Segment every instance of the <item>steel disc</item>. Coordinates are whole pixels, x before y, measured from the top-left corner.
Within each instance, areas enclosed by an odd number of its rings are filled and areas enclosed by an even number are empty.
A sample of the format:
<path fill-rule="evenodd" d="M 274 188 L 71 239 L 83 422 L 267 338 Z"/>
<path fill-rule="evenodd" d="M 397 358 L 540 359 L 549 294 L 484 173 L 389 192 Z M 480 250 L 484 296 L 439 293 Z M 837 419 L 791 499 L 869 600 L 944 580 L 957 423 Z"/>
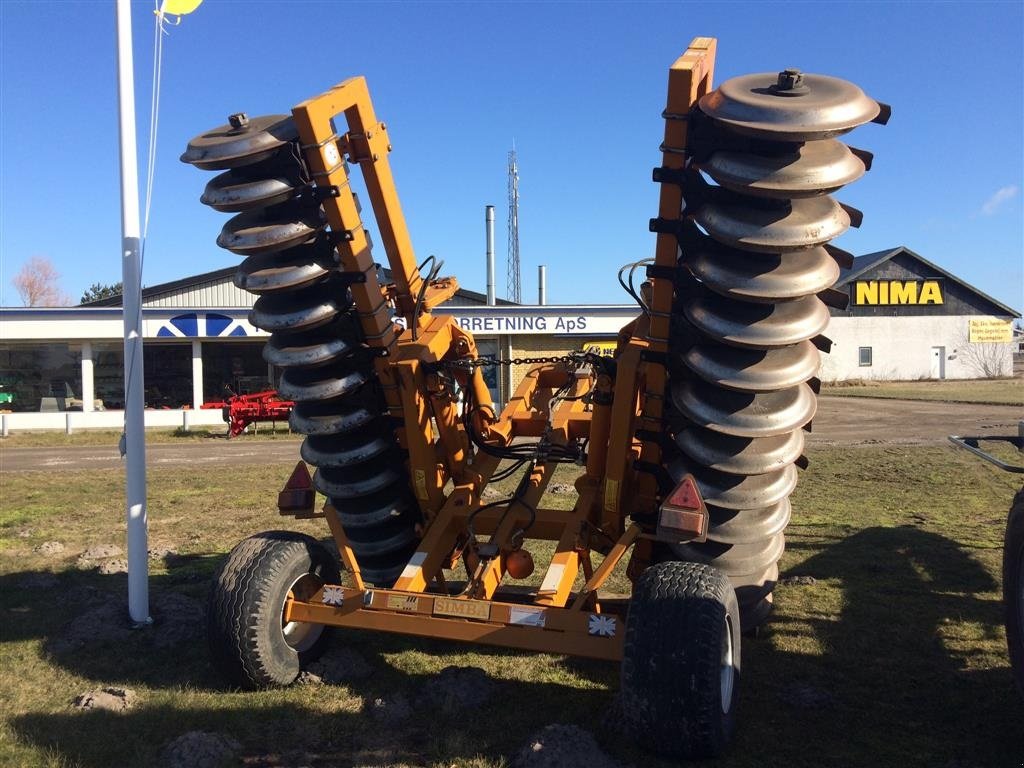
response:
<path fill-rule="evenodd" d="M 747 574 L 762 571 L 767 567 L 777 562 L 784 550 L 784 538 L 782 533 L 756 541 L 739 544 L 730 544 L 713 540 L 709 535 L 707 543 L 680 544 L 673 547 L 674 553 L 682 559 L 711 565 L 727 574 Z"/>
<path fill-rule="evenodd" d="M 293 409 L 289 419 L 290 426 L 294 431 L 308 435 L 317 434 L 338 434 L 366 428 L 378 417 L 363 405 L 333 402 L 299 402 Z"/>
<path fill-rule="evenodd" d="M 671 392 L 672 401 L 682 414 L 695 424 L 720 433 L 745 437 L 766 437 L 801 428 L 813 418 L 816 407 L 814 392 L 805 384 L 771 392 L 751 394 L 725 390 L 698 380 L 674 383 Z"/>
<path fill-rule="evenodd" d="M 344 396 L 357 390 L 367 382 L 367 375 L 365 371 L 345 364 L 337 366 L 327 366 L 315 368 L 290 368 L 282 374 L 278 389 L 280 395 L 288 399 L 299 401 L 311 401 L 328 400 Z M 304 430 L 304 434 L 320 434 L 324 431 L 318 428 L 314 430 Z"/>
<path fill-rule="evenodd" d="M 714 91 L 700 99 L 699 108 L 718 123 L 737 133 L 782 141 L 811 141 L 838 136 L 879 117 L 882 107 L 855 85 L 839 78 L 813 74 L 803 74 L 800 87 L 788 90 L 779 86 L 780 73 L 761 73 L 733 78 L 724 82 Z"/>
<path fill-rule="evenodd" d="M 334 265 L 332 256 L 329 249 L 321 249 L 314 245 L 304 245 L 282 252 L 273 252 L 246 258 L 239 267 L 234 277 L 234 285 L 251 293 L 260 294 L 299 288 L 310 285 L 323 278 Z"/>
<path fill-rule="evenodd" d="M 683 355 L 683 362 L 688 368 L 707 382 L 728 389 L 743 392 L 767 392 L 791 387 L 804 382 L 817 375 L 820 365 L 820 354 L 812 342 L 806 341 L 795 345 L 768 350 L 738 349 L 712 343 L 704 343 L 693 346 Z"/>
<path fill-rule="evenodd" d="M 804 439 L 802 430 L 796 430 L 780 435 L 761 438 L 741 438 L 698 428 L 688 428 L 676 435 L 676 443 L 685 454 L 703 466 L 730 474 L 753 475 L 779 470 L 798 459 L 803 451 Z"/>
<path fill-rule="evenodd" d="M 217 244 L 221 247 L 242 255 L 255 255 L 279 251 L 309 242 L 326 227 L 318 211 L 304 211 L 284 212 L 280 214 L 282 218 L 267 219 L 261 210 L 237 214 L 226 223 L 217 239 Z"/>
<path fill-rule="evenodd" d="M 790 153 L 767 155 L 722 151 L 716 152 L 698 167 L 721 186 L 743 194 L 772 198 L 812 197 L 830 193 L 860 178 L 867 171 L 864 162 L 845 145 L 837 140 L 823 140 L 795 146 Z"/>
<path fill-rule="evenodd" d="M 309 288 L 283 293 L 266 294 L 258 298 L 249 314 L 249 322 L 256 327 L 270 332 L 279 331 L 293 332 L 318 327 L 331 321 L 340 313 L 346 311 L 352 304 L 346 285 L 339 286 L 335 281 L 328 280 Z"/>
<path fill-rule="evenodd" d="M 303 442 L 300 451 L 301 458 L 308 463 L 322 467 L 343 467 L 356 465 L 380 455 L 393 447 L 393 441 L 388 437 L 378 434 L 365 434 L 360 432 L 340 435 L 310 436 Z"/>
<path fill-rule="evenodd" d="M 728 510 L 723 508 L 709 507 L 710 518 L 709 535 L 716 541 L 734 544 L 753 542 L 782 532 L 790 520 L 791 514 L 791 507 L 788 497 L 774 505 L 754 510 Z"/>
<path fill-rule="evenodd" d="M 694 220 L 715 240 L 727 246 L 744 250 L 773 253 L 796 250 L 822 245 L 846 231 L 851 223 L 850 217 L 839 204 L 827 196 L 813 198 L 795 199 L 786 204 L 769 207 L 751 207 L 738 200 L 730 202 L 712 202 L 698 208 L 694 214 Z"/>
<path fill-rule="evenodd" d="M 694 274 L 710 289 L 717 293 L 744 301 L 769 303 L 817 293 L 832 286 L 839 277 L 840 271 L 836 262 L 822 246 L 783 253 L 762 255 L 728 249 L 705 249 L 688 254 L 687 263 Z"/>
<path fill-rule="evenodd" d="M 684 312 L 692 324 L 713 339 L 735 346 L 759 348 L 790 345 L 815 337 L 824 331 L 830 320 L 828 309 L 822 301 L 813 295 L 773 304 L 741 302 L 714 293 L 706 292 L 684 305 Z"/>
<path fill-rule="evenodd" d="M 344 339 L 321 334 L 317 335 L 309 332 L 292 335 L 274 333 L 263 349 L 263 356 L 267 363 L 285 368 L 303 366 L 313 366 L 324 365 L 339 358 L 350 355 L 355 351 L 356 345 Z"/>
<path fill-rule="evenodd" d="M 220 126 L 193 138 L 180 158 L 184 162 L 205 170 L 221 170 L 254 164 L 270 157 L 284 145 L 298 138 L 297 130 L 290 115 L 269 115 L 249 119 L 246 125 L 236 127 L 230 124 Z"/>
<path fill-rule="evenodd" d="M 756 475 L 744 476 L 728 474 L 690 465 L 702 496 L 708 506 L 736 510 L 760 510 L 777 504 L 787 498 L 796 485 L 798 476 L 795 465 L 789 465 L 777 471 Z M 674 467 L 670 465 L 669 469 L 671 476 L 682 476 L 674 471 Z"/>
<path fill-rule="evenodd" d="M 199 201 L 219 211 L 235 213 L 259 209 L 284 202 L 296 196 L 305 185 L 280 175 L 269 178 L 251 179 L 244 176 L 235 171 L 228 171 L 218 175 L 209 181 Z"/>

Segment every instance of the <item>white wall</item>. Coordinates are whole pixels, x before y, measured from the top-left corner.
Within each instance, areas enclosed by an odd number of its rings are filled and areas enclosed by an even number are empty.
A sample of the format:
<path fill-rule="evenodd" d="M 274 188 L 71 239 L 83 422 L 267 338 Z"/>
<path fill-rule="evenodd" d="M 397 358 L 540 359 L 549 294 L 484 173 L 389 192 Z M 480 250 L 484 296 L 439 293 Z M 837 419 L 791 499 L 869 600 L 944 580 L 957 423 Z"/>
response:
<path fill-rule="evenodd" d="M 913 380 L 932 378 L 932 347 L 945 347 L 945 379 L 979 378 L 984 375 L 979 364 L 980 358 L 992 358 L 1002 362 L 1003 374 L 1009 376 L 1012 371 L 1012 344 L 972 344 L 967 341 L 970 316 L 900 317 L 833 317 L 825 333 L 833 342 L 831 353 L 822 355 L 821 378 L 825 382 L 855 379 Z M 859 348 L 863 346 L 872 348 L 872 366 L 859 366 Z"/>
<path fill-rule="evenodd" d="M 43 430 L 66 430 L 69 418 L 72 431 L 83 429 L 121 429 L 124 425 L 124 412 L 119 410 L 89 412 L 73 411 L 49 413 L 23 412 L 0 414 L 0 418 L 9 432 Z M 178 409 L 167 410 L 146 410 L 144 414 L 146 427 L 162 427 L 173 429 L 183 426 L 185 411 Z M 188 410 L 191 428 L 227 428 L 220 409 Z"/>

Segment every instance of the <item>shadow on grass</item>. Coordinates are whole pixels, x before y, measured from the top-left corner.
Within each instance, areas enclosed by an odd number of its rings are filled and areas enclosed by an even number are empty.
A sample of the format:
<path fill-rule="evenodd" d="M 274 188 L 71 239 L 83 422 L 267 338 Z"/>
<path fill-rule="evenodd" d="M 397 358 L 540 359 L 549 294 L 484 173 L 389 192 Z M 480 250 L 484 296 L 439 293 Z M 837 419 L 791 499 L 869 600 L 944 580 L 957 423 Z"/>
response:
<path fill-rule="evenodd" d="M 370 633 L 339 633 L 337 640 L 363 654 L 373 671 L 368 678 L 342 685 L 243 694 L 225 689 L 206 659 L 201 612 L 173 645 L 157 647 L 161 626 L 67 652 L 59 644 L 71 615 L 89 612 L 89 589 L 124 596 L 123 577 L 88 576 L 92 583 L 71 586 L 75 576 L 62 573 L 60 584 L 37 593 L 55 604 L 72 589 L 84 589 L 79 599 L 52 611 L 29 614 L 3 634 L 5 639 L 40 638 L 53 663 L 96 681 L 140 682 L 151 688 L 150 703 L 126 714 L 85 713 L 23 714 L 10 720 L 17 738 L 86 766 L 153 764 L 162 745 L 189 729 L 223 732 L 242 742 L 246 765 L 371 765 L 441 761 L 458 764 L 481 754 L 494 759 L 511 754 L 534 731 L 553 722 L 576 723 L 595 734 L 615 757 L 647 766 L 668 765 L 630 745 L 607 723 L 618 676 L 614 665 L 554 658 L 555 671 L 538 675 L 546 681 L 515 681 L 517 667 L 530 663 L 513 651 Z M 939 766 L 1016 765 L 1024 751 L 1024 737 L 1019 726 L 1024 710 L 1001 658 L 977 658 L 979 642 L 1001 637 L 1001 606 L 991 594 L 997 586 L 990 573 L 962 547 L 944 536 L 909 527 L 863 529 L 824 548 L 794 535 L 789 549 L 810 555 L 792 572 L 840 582 L 841 608 L 814 605 L 825 593 L 822 584 L 780 587 L 776 599 L 785 606 L 760 637 L 744 644 L 744 677 L 737 742 L 721 766 L 816 765 Z M 440 666 L 476 663 L 490 667 L 492 692 L 480 709 L 447 712 L 416 704 L 422 687 Z M 182 603 L 179 595 L 201 605 L 218 555 L 186 562 L 197 580 L 184 579 L 177 571 L 153 578 L 154 612 L 159 619 L 161 600 Z M 400 693 L 413 704 L 413 717 L 399 725 L 382 723 L 362 710 L 361 702 Z M 417 673 L 401 670 L 387 657 L 411 651 L 425 658 L 404 664 Z M 4 595 L 29 573 L 0 578 L 0 595 Z M 182 688 L 189 689 L 190 705 L 165 703 Z M 330 706 L 313 706 L 320 696 L 332 697 Z M 485 660 L 465 659 L 466 652 Z"/>

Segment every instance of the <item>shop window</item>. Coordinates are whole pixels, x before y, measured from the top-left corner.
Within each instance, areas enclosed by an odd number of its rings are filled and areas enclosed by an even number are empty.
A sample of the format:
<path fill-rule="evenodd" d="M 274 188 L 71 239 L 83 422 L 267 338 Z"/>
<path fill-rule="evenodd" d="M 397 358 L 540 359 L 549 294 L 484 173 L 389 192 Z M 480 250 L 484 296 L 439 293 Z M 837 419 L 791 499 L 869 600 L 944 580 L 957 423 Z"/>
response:
<path fill-rule="evenodd" d="M 50 412 L 82 409 L 81 392 L 81 351 L 66 344 L 34 344 L 30 346 L 14 345 L 0 347 L 0 410 Z"/>
<path fill-rule="evenodd" d="M 155 409 L 175 409 L 192 405 L 192 377 L 191 344 L 167 344 L 148 342 L 143 347 L 145 395 L 145 407 Z"/>
<path fill-rule="evenodd" d="M 262 357 L 264 342 L 204 342 L 202 346 L 203 376 L 203 402 L 218 401 L 231 394 L 247 394 L 276 388 L 276 381 L 271 380 L 268 365 Z"/>
<path fill-rule="evenodd" d="M 124 381 L 123 346 L 118 345 L 102 346 L 96 345 L 93 349 L 93 373 L 95 398 L 101 401 L 104 409 L 120 410 L 124 409 Z"/>
<path fill-rule="evenodd" d="M 872 347 L 859 347 L 859 366 L 864 367 L 868 367 L 872 366 Z"/>

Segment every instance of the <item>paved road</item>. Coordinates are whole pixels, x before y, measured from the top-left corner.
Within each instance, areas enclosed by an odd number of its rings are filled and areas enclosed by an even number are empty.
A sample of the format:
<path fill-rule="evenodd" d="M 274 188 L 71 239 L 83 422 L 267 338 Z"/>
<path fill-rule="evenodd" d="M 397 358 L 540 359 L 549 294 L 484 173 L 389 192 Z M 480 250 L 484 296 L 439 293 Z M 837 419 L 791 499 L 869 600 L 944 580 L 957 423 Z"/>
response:
<path fill-rule="evenodd" d="M 809 442 L 813 445 L 851 445 L 864 444 L 931 445 L 944 444 L 949 434 L 976 435 L 1017 434 L 1017 422 L 1024 417 L 1024 407 L 958 404 L 862 398 L 821 397 Z M 296 439 L 248 440 L 243 438 L 232 442 L 216 439 L 175 444 L 152 444 L 147 447 L 147 462 L 150 467 L 222 464 L 229 465 L 291 462 L 298 460 L 300 440 Z M 122 467 L 116 446 L 104 447 L 80 446 L 67 447 L 21 448 L 0 444 L 0 472 L 106 469 Z"/>
<path fill-rule="evenodd" d="M 229 442 L 221 439 L 190 441 L 179 444 L 152 444 L 147 446 L 147 464 L 151 467 L 223 464 L 228 465 L 278 463 L 298 460 L 301 439 L 249 440 L 243 439 Z M 0 445 L 0 469 L 4 472 L 81 470 L 118 468 L 124 466 L 116 445 L 108 447 L 84 446 L 19 448 Z"/>

